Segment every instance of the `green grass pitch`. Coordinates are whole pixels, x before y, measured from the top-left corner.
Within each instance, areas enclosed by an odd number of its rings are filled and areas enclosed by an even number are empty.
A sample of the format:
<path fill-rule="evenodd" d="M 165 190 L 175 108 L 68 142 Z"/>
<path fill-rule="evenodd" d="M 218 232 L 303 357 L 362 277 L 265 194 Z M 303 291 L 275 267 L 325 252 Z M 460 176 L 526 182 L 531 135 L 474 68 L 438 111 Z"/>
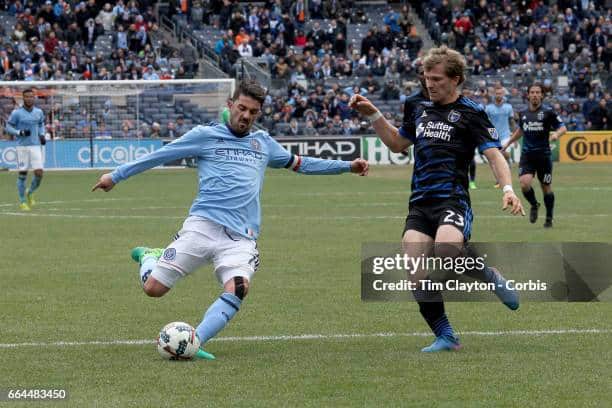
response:
<path fill-rule="evenodd" d="M 217 355 L 217 361 L 169 362 L 160 359 L 153 344 L 94 343 L 133 340 L 154 340 L 160 327 L 171 321 L 184 320 L 196 325 L 220 290 L 209 266 L 180 282 L 165 298 L 146 298 L 138 285 L 137 270 L 128 253 L 136 245 L 165 246 L 180 227 L 197 188 L 194 170 L 151 171 L 120 184 L 111 193 L 89 192 L 101 172 L 48 172 L 36 199 L 40 202 L 28 216 L 17 213 L 15 173 L 0 173 L 0 390 L 18 387 L 68 389 L 70 399 L 53 406 L 119 406 L 142 407 L 165 406 L 450 406 L 538 406 L 607 406 L 612 400 L 611 303 L 526 303 L 516 312 L 510 312 L 500 303 L 450 303 L 446 309 L 456 330 L 466 332 L 462 337 L 463 351 L 425 356 L 420 351 L 433 337 L 416 335 L 428 331 L 414 303 L 365 303 L 360 300 L 360 252 L 363 241 L 399 241 L 403 225 L 410 182 L 409 167 L 373 167 L 370 176 L 301 176 L 282 170 L 268 172 L 263 195 L 263 221 L 260 241 L 261 265 L 240 313 L 207 349 Z M 478 189 L 471 193 L 475 215 L 473 241 L 582 241 L 612 242 L 612 165 L 560 165 L 555 166 L 556 216 L 553 230 L 530 224 L 526 218 L 500 217 L 501 191 L 495 190 L 489 168 L 478 166 Z M 576 329 L 578 333 L 538 334 L 539 330 Z M 512 331 L 501 335 L 485 335 L 472 332 L 493 332 Z M 313 334 L 323 337 L 298 339 L 293 336 Z M 587 329 L 602 329 L 600 333 L 587 333 Z M 0 403 L 25 407 L 28 403 Z M 63 341 L 80 345 L 56 345 Z"/>

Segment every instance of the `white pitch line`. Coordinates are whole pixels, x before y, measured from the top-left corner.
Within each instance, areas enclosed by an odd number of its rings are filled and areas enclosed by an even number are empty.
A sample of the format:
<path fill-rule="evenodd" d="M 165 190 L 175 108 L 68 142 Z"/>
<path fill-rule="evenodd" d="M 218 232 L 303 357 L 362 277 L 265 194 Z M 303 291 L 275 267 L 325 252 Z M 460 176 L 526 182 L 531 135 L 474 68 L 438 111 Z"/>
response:
<path fill-rule="evenodd" d="M 176 216 L 158 215 L 120 215 L 110 214 L 106 215 L 74 214 L 63 214 L 31 212 L 20 212 L 0 211 L 0 216 L 42 217 L 63 218 L 96 219 L 186 219 L 187 215 Z M 405 215 L 364 215 L 346 216 L 342 215 L 334 216 L 312 216 L 290 215 L 264 215 L 264 219 L 282 219 L 299 218 L 300 220 L 317 221 L 352 220 L 402 219 L 405 219 Z M 612 213 L 607 214 L 557 214 L 557 219 L 570 218 L 599 218 L 612 217 Z M 505 215 L 476 215 L 475 219 L 512 219 L 511 215 L 507 214 Z"/>
<path fill-rule="evenodd" d="M 89 202 L 127 201 L 139 201 L 151 198 L 149 197 L 140 197 L 136 198 L 110 198 L 88 199 L 78 200 L 56 201 L 37 201 L 37 205 L 62 204 L 82 203 Z M 11 203 L 0 203 L 0 207 L 17 207 L 16 201 Z"/>
<path fill-rule="evenodd" d="M 285 335 L 267 336 L 220 337 L 212 339 L 213 342 L 264 342 L 287 341 L 314 340 L 326 340 L 372 338 L 413 337 L 428 337 L 433 335 L 429 332 L 422 332 L 402 333 L 389 332 L 383 333 L 322 334 Z M 612 334 L 612 329 L 552 329 L 548 330 L 521 330 L 499 331 L 468 331 L 458 332 L 459 335 L 466 336 L 530 336 L 553 335 L 582 334 Z M 61 341 L 57 342 L 35 342 L 13 343 L 0 343 L 0 349 L 18 348 L 25 347 L 63 347 L 96 346 L 139 345 L 155 344 L 155 340 L 139 339 L 137 340 L 120 340 L 98 341 L 68 342 Z"/>

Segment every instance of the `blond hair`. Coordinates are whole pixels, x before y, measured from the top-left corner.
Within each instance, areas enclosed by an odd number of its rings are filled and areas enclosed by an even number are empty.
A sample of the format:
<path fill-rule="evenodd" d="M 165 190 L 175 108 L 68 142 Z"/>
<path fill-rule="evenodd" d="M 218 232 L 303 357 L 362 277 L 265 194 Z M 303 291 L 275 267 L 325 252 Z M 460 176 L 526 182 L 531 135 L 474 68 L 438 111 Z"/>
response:
<path fill-rule="evenodd" d="M 444 71 L 447 77 L 452 78 L 459 77 L 458 85 L 462 84 L 465 80 L 465 71 L 467 66 L 465 58 L 458 52 L 445 46 L 442 46 L 438 48 L 433 48 L 429 50 L 424 59 L 423 65 L 426 71 L 433 69 L 437 64 L 444 64 Z"/>

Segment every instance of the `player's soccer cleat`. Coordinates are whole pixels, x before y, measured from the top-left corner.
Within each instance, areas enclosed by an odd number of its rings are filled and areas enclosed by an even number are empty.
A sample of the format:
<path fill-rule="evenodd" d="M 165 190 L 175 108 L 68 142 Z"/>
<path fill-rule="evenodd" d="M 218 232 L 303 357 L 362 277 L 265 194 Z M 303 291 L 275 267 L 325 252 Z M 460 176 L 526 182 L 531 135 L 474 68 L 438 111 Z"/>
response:
<path fill-rule="evenodd" d="M 496 268 L 490 266 L 490 268 L 494 274 L 493 281 L 495 288 L 494 292 L 496 296 L 500 299 L 505 306 L 512 310 L 517 310 L 519 307 L 519 296 L 517 291 L 512 289 L 507 288 L 506 280 Z"/>
<path fill-rule="evenodd" d="M 462 346 L 459 342 L 459 339 L 455 336 L 448 336 L 445 335 L 437 337 L 431 345 L 424 348 L 420 351 L 430 353 L 430 352 L 451 351 L 456 351 L 462 348 Z"/>
<path fill-rule="evenodd" d="M 32 207 L 37 204 L 34 198 L 34 193 L 29 190 L 31 189 L 27 189 L 26 192 L 26 197 L 27 203 L 29 207 Z"/>
<path fill-rule="evenodd" d="M 499 189 L 501 187 L 499 183 L 496 183 L 494 186 L 495 189 Z"/>
<path fill-rule="evenodd" d="M 164 249 L 162 248 L 134 247 L 131 252 L 131 258 L 136 262 L 142 265 L 142 260 L 146 257 L 153 257 L 158 260 L 162 256 Z"/>
<path fill-rule="evenodd" d="M 197 352 L 195 356 L 196 358 L 201 359 L 211 360 L 215 360 L 217 358 L 212 354 L 207 352 L 200 348 Z"/>
<path fill-rule="evenodd" d="M 477 187 L 475 181 L 470 181 L 469 184 L 469 189 L 477 189 Z"/>
<path fill-rule="evenodd" d="M 24 202 L 19 204 L 19 209 L 22 211 L 31 211 L 31 209 L 28 205 L 28 204 Z"/>
<path fill-rule="evenodd" d="M 537 221 L 538 215 L 538 210 L 540 206 L 540 205 L 538 202 L 535 206 L 531 206 L 530 213 L 530 217 L 529 219 L 530 223 L 534 223 Z"/>
<path fill-rule="evenodd" d="M 547 218 L 543 226 L 545 227 L 543 228 L 551 228 L 553 227 L 552 218 Z"/>

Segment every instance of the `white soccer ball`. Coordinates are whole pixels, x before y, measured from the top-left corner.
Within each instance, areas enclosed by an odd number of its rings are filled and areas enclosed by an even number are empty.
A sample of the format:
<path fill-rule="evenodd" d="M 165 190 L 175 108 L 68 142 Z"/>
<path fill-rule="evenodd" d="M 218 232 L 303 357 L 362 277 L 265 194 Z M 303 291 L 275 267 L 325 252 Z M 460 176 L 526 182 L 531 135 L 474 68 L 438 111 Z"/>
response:
<path fill-rule="evenodd" d="M 173 360 L 188 360 L 193 358 L 197 352 L 200 346 L 200 341 L 196 334 L 195 329 L 187 323 L 183 322 L 172 322 L 163 327 L 160 332 L 157 341 L 157 348 L 159 353 L 164 359 Z"/>

